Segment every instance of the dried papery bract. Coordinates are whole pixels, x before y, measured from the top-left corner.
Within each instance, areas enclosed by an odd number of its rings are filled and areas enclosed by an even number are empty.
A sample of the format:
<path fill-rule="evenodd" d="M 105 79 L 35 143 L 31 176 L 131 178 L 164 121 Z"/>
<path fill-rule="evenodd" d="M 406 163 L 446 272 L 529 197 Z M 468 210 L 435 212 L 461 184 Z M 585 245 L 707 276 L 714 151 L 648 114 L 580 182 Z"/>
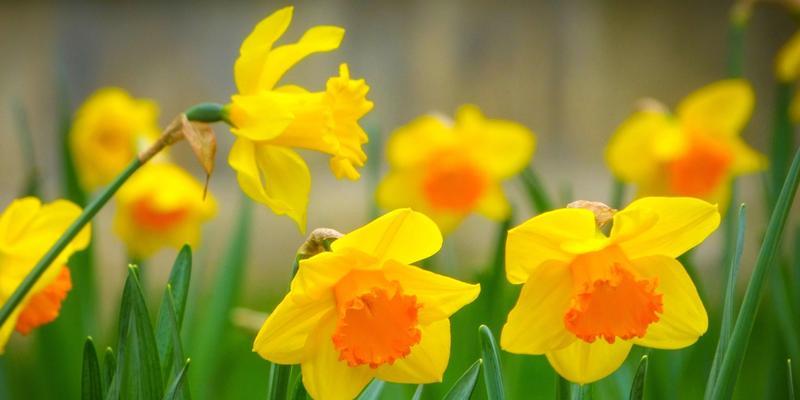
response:
<path fill-rule="evenodd" d="M 595 216 L 595 220 L 598 228 L 603 228 L 606 224 L 612 220 L 617 210 L 601 202 L 582 200 L 578 200 L 567 204 L 566 208 L 575 208 L 586 209 L 592 212 Z"/>
<path fill-rule="evenodd" d="M 331 243 L 337 239 L 341 238 L 343 234 L 333 229 L 327 228 L 317 228 L 312 231 L 306 240 L 297 251 L 297 257 L 301 259 L 308 258 L 325 251 L 329 251 Z"/>

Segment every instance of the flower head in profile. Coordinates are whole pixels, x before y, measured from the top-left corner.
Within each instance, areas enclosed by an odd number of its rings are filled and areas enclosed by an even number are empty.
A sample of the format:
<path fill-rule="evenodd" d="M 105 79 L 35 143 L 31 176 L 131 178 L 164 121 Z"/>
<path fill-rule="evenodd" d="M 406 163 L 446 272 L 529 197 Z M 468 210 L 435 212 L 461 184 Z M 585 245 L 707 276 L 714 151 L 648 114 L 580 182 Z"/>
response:
<path fill-rule="evenodd" d="M 377 193 L 378 204 L 383 208 L 412 207 L 430 216 L 446 234 L 451 231 L 470 213 L 476 212 L 494 220 L 502 220 L 508 216 L 510 207 L 502 188 L 502 181 L 516 175 L 530 162 L 535 146 L 535 135 L 522 125 L 509 121 L 489 119 L 483 116 L 477 107 L 468 105 L 460 108 L 453 123 L 435 115 L 423 116 L 400 128 L 392 134 L 387 147 L 390 171 L 380 184 Z"/>
<path fill-rule="evenodd" d="M 696 198 L 666 197 L 647 197 L 635 201 L 612 216 L 610 233 L 607 237 L 598 226 L 604 213 L 584 208 L 563 208 L 541 214 L 509 231 L 506 247 L 506 274 L 512 284 L 524 284 L 516 305 L 509 314 L 501 336 L 501 347 L 507 351 L 520 354 L 544 354 L 560 375 L 575 383 L 590 383 L 611 374 L 622 364 L 633 345 L 664 349 L 677 349 L 692 345 L 707 329 L 709 319 L 692 281 L 676 257 L 702 242 L 719 224 L 720 216 L 716 206 Z"/>
<path fill-rule="evenodd" d="M 312 92 L 296 85 L 277 85 L 281 78 L 290 68 L 310 54 L 337 49 L 345 33 L 342 28 L 331 26 L 319 26 L 311 28 L 295 43 L 272 47 L 288 27 L 292 17 L 293 7 L 287 7 L 276 12 L 260 22 L 242 44 L 234 69 L 235 79 L 239 94 L 233 96 L 228 111 L 233 134 L 237 137 L 227 161 L 237 173 L 238 182 L 245 193 L 254 200 L 268 206 L 279 215 L 289 215 L 304 232 L 311 181 L 309 168 L 294 149 L 308 149 L 330 154 L 330 169 L 337 178 L 359 179 L 358 168 L 364 165 L 366 156 L 361 147 L 368 137 L 357 121 L 371 109 L 373 104 L 365 98 L 369 88 L 363 79 L 352 80 L 346 63 L 340 66 L 339 75 L 328 79 L 325 91 Z"/>
<path fill-rule="evenodd" d="M 130 163 L 141 149 L 158 137 L 160 131 L 157 124 L 158 109 L 155 103 L 149 100 L 135 99 L 122 89 L 116 88 L 104 88 L 97 91 L 83 103 L 77 112 L 69 136 L 69 143 L 81 185 L 87 190 L 93 190 L 110 182 Z"/>
<path fill-rule="evenodd" d="M 606 151 L 607 164 L 618 179 L 637 186 L 638 197 L 657 195 L 697 197 L 726 207 L 730 196 L 730 182 L 733 177 L 766 169 L 767 162 L 765 157 L 748 146 L 739 136 L 750 117 L 754 103 L 752 89 L 746 81 L 737 79 L 716 82 L 700 89 L 686 97 L 679 105 L 675 115 L 656 109 L 640 111 L 633 114 L 618 128 L 611 140 Z"/>
<path fill-rule="evenodd" d="M 214 216 L 217 208 L 215 198 L 209 193 L 204 198 L 204 188 L 201 183 L 177 165 L 166 162 L 151 162 L 139 169 L 119 191 L 116 196 L 116 213 L 114 219 L 114 231 L 125 243 L 130 254 L 135 257 L 147 258 L 164 247 L 179 248 L 185 244 L 196 247 L 200 240 L 202 224 Z"/>
<path fill-rule="evenodd" d="M 391 212 L 344 236 L 332 243 L 331 250 L 301 261 L 290 291 L 268 318 L 255 340 L 254 350 L 271 362 L 281 364 L 301 364 L 304 386 L 314 399 L 352 399 L 375 377 L 390 382 L 421 384 L 440 381 L 449 359 L 450 341 L 450 315 L 476 298 L 480 290 L 479 286 L 465 283 L 409 265 L 432 255 L 441 248 L 442 237 L 435 223 L 422 214 L 408 209 L 400 209 Z"/>
<path fill-rule="evenodd" d="M 26 197 L 12 202 L 0 216 L 0 304 L 5 303 L 51 246 L 78 217 L 82 211 L 79 207 L 67 200 L 58 200 L 48 204 L 43 204 L 35 197 Z M 60 312 L 61 304 L 71 289 L 70 274 L 66 264 L 73 253 L 86 248 L 90 240 L 90 228 L 86 226 L 48 268 L 0 328 L 0 353 L 2 353 L 14 329 L 23 334 L 27 334 L 37 327 L 54 321 Z"/>

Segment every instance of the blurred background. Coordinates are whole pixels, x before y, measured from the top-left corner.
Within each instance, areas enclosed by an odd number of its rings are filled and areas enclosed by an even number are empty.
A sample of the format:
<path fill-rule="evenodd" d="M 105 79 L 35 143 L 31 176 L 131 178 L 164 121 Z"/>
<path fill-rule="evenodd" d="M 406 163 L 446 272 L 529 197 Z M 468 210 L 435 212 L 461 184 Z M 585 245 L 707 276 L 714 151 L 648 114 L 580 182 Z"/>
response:
<path fill-rule="evenodd" d="M 345 27 L 347 34 L 339 51 L 313 56 L 290 71 L 283 80 L 319 91 L 341 62 L 349 63 L 353 76 L 366 78 L 375 107 L 362 121 L 379 145 L 397 127 L 426 112 L 440 112 L 451 116 L 461 103 L 477 103 L 488 117 L 516 120 L 534 130 L 539 140 L 533 163 L 551 196 L 563 203 L 576 199 L 609 200 L 612 179 L 604 164 L 603 153 L 607 140 L 641 97 L 653 97 L 672 107 L 689 92 L 725 76 L 730 1 L 353 1 L 297 1 L 293 23 L 281 42 L 294 41 L 312 25 L 330 24 Z M 26 177 L 12 110 L 14 102 L 22 102 L 29 117 L 38 167 L 44 179 L 45 199 L 58 197 L 60 158 L 57 121 L 59 85 L 63 85 L 73 109 L 98 88 L 117 85 L 138 98 L 151 98 L 160 104 L 162 126 L 189 106 L 204 101 L 226 103 L 234 91 L 232 68 L 242 40 L 262 18 L 290 2 L 261 0 L 228 2 L 144 1 L 2 2 L 0 8 L 0 204 L 4 207 L 21 192 Z M 259 206 L 254 213 L 254 242 L 249 251 L 244 290 L 235 304 L 266 313 L 285 292 L 294 253 L 304 238 L 289 219 Z M 777 50 L 793 33 L 797 24 L 785 9 L 775 4 L 758 5 L 746 34 L 744 76 L 753 83 L 757 97 L 755 115 L 743 136 L 762 153 L 767 151 L 774 91 L 773 63 Z M 367 221 L 372 200 L 371 176 L 358 182 L 338 181 L 328 171 L 326 155 L 305 153 L 312 169 L 313 183 L 308 227 L 331 227 L 345 232 Z M 217 168 L 209 187 L 220 203 L 218 218 L 207 224 L 192 284 L 198 290 L 209 288 L 239 207 L 240 191 L 225 158 L 233 140 L 226 127 L 217 124 L 219 147 Z M 103 297 L 101 321 L 114 322 L 126 264 L 123 246 L 111 231 L 112 206 L 102 212 L 95 227 L 96 253 Z M 496 225 L 474 216 L 448 239 L 447 252 L 455 257 L 453 275 L 467 278 L 486 264 L 494 246 Z M 750 203 L 749 226 L 764 227 L 760 177 L 752 176 L 741 180 L 741 200 Z M 162 288 L 176 251 L 166 249 L 148 264 L 148 286 Z M 507 184 L 519 222 L 533 215 L 516 181 Z M 203 175 L 186 146 L 178 146 L 172 153 L 177 161 L 199 178 Z M 749 235 L 742 269 L 745 279 L 754 258 L 759 234 Z M 713 263 L 699 262 L 714 292 L 722 279 Z M 700 260 L 718 260 L 718 247 L 713 239 L 699 255 Z M 251 354 L 246 362 L 266 379 L 267 364 Z M 249 352 L 246 330 L 232 348 L 237 352 Z M 234 385 L 237 378 L 219 377 L 223 386 Z M 107 335 L 105 326 L 98 335 Z"/>

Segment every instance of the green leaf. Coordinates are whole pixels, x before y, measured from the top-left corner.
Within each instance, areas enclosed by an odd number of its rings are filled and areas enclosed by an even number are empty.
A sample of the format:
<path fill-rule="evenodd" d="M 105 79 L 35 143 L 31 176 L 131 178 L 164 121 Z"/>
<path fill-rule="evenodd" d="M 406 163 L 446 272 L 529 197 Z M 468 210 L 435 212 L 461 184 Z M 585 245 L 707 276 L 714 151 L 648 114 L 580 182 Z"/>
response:
<path fill-rule="evenodd" d="M 116 360 L 114 354 L 113 349 L 107 346 L 103 361 L 103 367 L 101 372 L 103 393 L 107 394 L 111 386 L 114 376 L 116 369 Z"/>
<path fill-rule="evenodd" d="M 775 92 L 776 94 L 773 122 L 770 153 L 770 189 L 770 198 L 772 205 L 776 200 L 777 191 L 786 177 L 790 161 L 791 151 L 794 147 L 793 138 L 793 131 L 790 114 L 791 103 L 794 91 L 794 87 L 793 83 L 779 82 Z"/>
<path fill-rule="evenodd" d="M 183 355 L 173 358 L 174 335 L 173 331 L 177 331 L 179 337 L 181 329 L 188 294 L 192 268 L 192 253 L 189 245 L 184 245 L 176 258 L 171 271 L 167 286 L 163 295 L 156 326 L 156 339 L 162 374 L 165 381 L 169 378 L 173 371 L 183 364 Z M 178 359 L 178 364 L 173 369 L 173 362 Z M 168 309 L 170 303 L 174 305 L 173 309 Z"/>
<path fill-rule="evenodd" d="M 376 378 L 362 391 L 362 392 L 358 398 L 358 400 L 375 400 L 379 399 L 382 392 L 384 388 L 385 382 Z"/>
<path fill-rule="evenodd" d="M 275 364 L 273 363 L 270 370 L 268 392 L 268 400 L 283 400 L 288 398 L 289 382 L 291 371 L 291 365 L 287 365 Z"/>
<path fill-rule="evenodd" d="M 424 384 L 419 384 L 416 389 L 413 395 L 411 400 L 421 400 L 424 389 Z M 476 374 L 473 380 L 476 380 L 477 376 L 477 372 Z M 473 384 L 473 389 L 474 387 L 474 382 Z M 471 390 L 470 393 L 471 395 Z"/>
<path fill-rule="evenodd" d="M 625 183 L 617 179 L 613 179 L 612 190 L 610 205 L 611 207 L 617 209 L 622 209 L 625 196 L 626 187 Z"/>
<path fill-rule="evenodd" d="M 102 387 L 99 364 L 95 348 L 91 337 L 88 337 L 85 342 L 83 356 L 82 380 L 81 387 L 81 396 L 82 400 L 102 400 Z"/>
<path fill-rule="evenodd" d="M 471 396 L 477 383 L 477 379 L 483 360 L 479 358 L 466 370 L 450 389 L 443 398 L 445 400 L 450 400 L 469 399 Z M 419 385 L 414 398 L 417 399 L 421 396 L 423 385 Z"/>
<path fill-rule="evenodd" d="M 765 282 L 776 255 L 791 205 L 800 182 L 800 149 L 796 154 L 770 218 L 765 236 L 752 273 L 729 344 L 710 398 L 715 400 L 731 398 L 736 380 L 740 370 L 758 310 L 759 302 Z"/>
<path fill-rule="evenodd" d="M 645 384 L 648 366 L 648 356 L 644 355 L 641 359 L 635 375 L 631 386 L 630 391 L 629 400 L 642 400 L 644 397 L 645 388 Z"/>
<path fill-rule="evenodd" d="M 788 395 L 788 400 L 792 400 L 796 399 L 795 395 L 795 391 L 793 379 L 793 372 L 791 359 L 787 359 L 787 373 Z"/>
<path fill-rule="evenodd" d="M 180 333 L 178 318 L 175 311 L 179 307 L 174 304 L 173 299 L 177 297 L 174 293 L 170 284 L 168 284 L 165 293 L 165 298 L 167 305 L 165 308 L 168 315 L 167 323 L 171 336 L 171 346 L 172 366 L 171 371 L 168 370 L 164 381 L 170 381 L 170 378 L 177 379 L 183 367 L 179 367 L 183 364 L 184 356 Z M 191 397 L 188 384 L 182 384 L 180 392 L 177 395 L 180 400 L 190 400 Z"/>
<path fill-rule="evenodd" d="M 553 204 L 546 192 L 540 179 L 531 166 L 523 170 L 520 175 L 520 178 L 527 193 L 535 212 L 540 213 L 553 209 Z"/>
<path fill-rule="evenodd" d="M 484 365 L 483 369 L 483 373 L 486 390 L 487 395 L 489 399 L 498 400 L 503 400 L 505 396 L 498 349 L 493 335 L 490 330 L 486 325 L 480 325 L 479 330 L 481 345 L 481 353 Z"/>
<path fill-rule="evenodd" d="M 555 391 L 557 400 L 571 400 L 572 396 L 572 384 L 557 373 L 555 374 L 556 381 L 556 387 Z"/>
<path fill-rule="evenodd" d="M 187 359 L 182 367 L 179 372 L 172 381 L 163 396 L 163 400 L 178 400 L 183 399 L 182 395 L 186 390 L 188 376 L 187 374 L 190 362 L 190 359 Z"/>
<path fill-rule="evenodd" d="M 293 384 L 293 392 L 291 399 L 294 400 L 306 400 L 308 396 L 302 380 L 302 373 L 298 373 L 295 377 Z"/>

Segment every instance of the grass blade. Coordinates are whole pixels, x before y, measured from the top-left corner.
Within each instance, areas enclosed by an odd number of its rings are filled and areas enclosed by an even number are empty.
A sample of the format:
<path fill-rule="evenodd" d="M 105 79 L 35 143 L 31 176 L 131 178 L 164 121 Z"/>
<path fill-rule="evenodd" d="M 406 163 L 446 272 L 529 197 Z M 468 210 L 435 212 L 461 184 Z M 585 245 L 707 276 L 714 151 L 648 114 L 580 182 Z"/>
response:
<path fill-rule="evenodd" d="M 469 367 L 455 383 L 443 398 L 443 400 L 452 400 L 469 399 L 473 392 L 477 382 L 477 378 L 483 362 L 483 359 L 478 359 Z M 419 385 L 415 394 L 414 398 L 417 399 L 421 396 L 423 385 Z"/>
<path fill-rule="evenodd" d="M 174 331 L 177 331 L 179 339 L 188 294 L 192 268 L 192 251 L 186 244 L 180 251 L 173 265 L 160 307 L 156 327 L 156 338 L 163 379 L 167 380 L 173 372 L 173 362 L 177 361 L 177 367 L 183 364 L 183 355 L 173 358 L 173 351 L 175 342 Z M 170 304 L 175 307 L 170 309 Z"/>
<path fill-rule="evenodd" d="M 182 367 L 176 376 L 173 380 L 164 394 L 163 400 L 178 400 L 183 398 L 182 394 L 186 388 L 188 376 L 187 374 L 190 362 L 190 359 L 187 359 Z"/>
<path fill-rule="evenodd" d="M 503 400 L 505 397 L 502 375 L 497 346 L 494 337 L 489 328 L 485 325 L 480 325 L 479 330 L 481 345 L 481 352 L 484 365 L 483 372 L 487 395 L 489 399 L 498 400 Z"/>
<path fill-rule="evenodd" d="M 81 387 L 81 400 L 102 400 L 102 387 L 99 364 L 96 351 L 91 337 L 88 337 L 85 342 L 83 356 L 82 378 Z"/>
<path fill-rule="evenodd" d="M 711 399 L 731 399 L 736 378 L 741 367 L 757 312 L 764 284 L 774 260 L 786 222 L 800 179 L 800 151 L 797 151 L 769 221 L 766 233 L 749 283 L 740 310 L 725 356 L 721 365 L 719 375 L 712 391 Z"/>
<path fill-rule="evenodd" d="M 533 169 L 530 166 L 521 171 L 520 178 L 528 195 L 534 210 L 536 213 L 540 213 L 553 209 L 553 204 L 546 192 L 540 179 Z"/>
<path fill-rule="evenodd" d="M 291 365 L 287 365 L 275 364 L 273 363 L 270 370 L 268 400 L 283 400 L 288 398 L 289 382 L 291 371 Z"/>
<path fill-rule="evenodd" d="M 358 400 L 378 400 L 384 388 L 385 382 L 376 378 L 364 389 L 358 398 Z"/>
<path fill-rule="evenodd" d="M 103 361 L 103 365 L 101 373 L 103 393 L 105 395 L 107 394 L 111 386 L 114 376 L 116 368 L 116 359 L 113 350 L 109 346 L 106 350 Z"/>
<path fill-rule="evenodd" d="M 418 385 L 413 395 L 411 400 L 421 400 L 424 389 L 424 384 L 419 384 L 421 385 Z M 477 373 L 475 377 L 476 379 L 477 377 Z M 474 385 L 473 383 L 473 387 L 474 389 Z M 471 395 L 471 390 L 470 393 Z"/>
<path fill-rule="evenodd" d="M 633 380 L 630 391 L 629 400 L 642 400 L 644 397 L 646 376 L 648 367 L 648 355 L 641 356 L 642 357 Z"/>

